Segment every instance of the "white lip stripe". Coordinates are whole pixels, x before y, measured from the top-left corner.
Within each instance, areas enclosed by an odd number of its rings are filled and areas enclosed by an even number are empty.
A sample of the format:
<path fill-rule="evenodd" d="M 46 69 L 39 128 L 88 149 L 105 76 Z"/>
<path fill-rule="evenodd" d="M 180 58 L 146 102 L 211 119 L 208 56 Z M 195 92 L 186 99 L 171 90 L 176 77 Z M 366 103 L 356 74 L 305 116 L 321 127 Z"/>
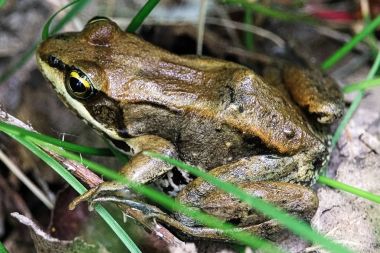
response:
<path fill-rule="evenodd" d="M 58 93 L 65 97 L 67 103 L 81 115 L 85 121 L 92 125 L 102 132 L 106 133 L 110 137 L 117 140 L 125 140 L 121 137 L 120 137 L 114 129 L 110 129 L 93 118 L 86 108 L 79 102 L 71 97 L 71 96 L 66 90 L 65 86 L 63 82 L 63 78 L 58 77 L 63 74 L 57 70 L 51 67 L 46 63 L 39 57 L 37 57 L 37 61 L 40 66 L 42 71 L 45 76 L 53 85 Z M 45 71 L 46 69 L 51 71 Z M 58 74 L 53 74 L 55 72 Z"/>

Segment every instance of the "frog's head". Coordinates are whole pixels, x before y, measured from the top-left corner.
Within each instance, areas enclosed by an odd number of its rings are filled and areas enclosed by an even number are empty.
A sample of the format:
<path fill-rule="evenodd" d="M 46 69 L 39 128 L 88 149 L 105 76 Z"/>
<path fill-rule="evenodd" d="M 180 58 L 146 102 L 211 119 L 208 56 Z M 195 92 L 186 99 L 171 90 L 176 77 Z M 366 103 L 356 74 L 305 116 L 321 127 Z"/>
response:
<path fill-rule="evenodd" d="M 44 76 L 48 79 L 64 103 L 80 116 L 85 121 L 111 138 L 120 140 L 126 137 L 122 110 L 120 106 L 122 98 L 113 96 L 119 92 L 116 90 L 131 77 L 136 69 L 131 68 L 128 74 L 121 71 L 126 68 L 123 54 L 130 53 L 115 46 L 117 41 L 122 37 L 126 43 L 127 35 L 113 22 L 107 18 L 97 17 L 90 20 L 81 32 L 73 32 L 60 34 L 50 37 L 39 45 L 36 56 L 39 67 Z"/>

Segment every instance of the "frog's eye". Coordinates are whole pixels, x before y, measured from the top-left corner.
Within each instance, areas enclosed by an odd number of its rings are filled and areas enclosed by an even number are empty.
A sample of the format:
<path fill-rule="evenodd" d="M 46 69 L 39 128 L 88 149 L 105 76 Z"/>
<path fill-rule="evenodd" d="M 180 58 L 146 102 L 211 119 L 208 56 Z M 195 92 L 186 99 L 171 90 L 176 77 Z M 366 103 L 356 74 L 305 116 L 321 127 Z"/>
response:
<path fill-rule="evenodd" d="M 67 73 L 66 82 L 66 88 L 71 96 L 81 99 L 86 99 L 95 94 L 96 90 L 93 86 L 89 78 L 81 71 L 77 69 L 72 69 Z"/>

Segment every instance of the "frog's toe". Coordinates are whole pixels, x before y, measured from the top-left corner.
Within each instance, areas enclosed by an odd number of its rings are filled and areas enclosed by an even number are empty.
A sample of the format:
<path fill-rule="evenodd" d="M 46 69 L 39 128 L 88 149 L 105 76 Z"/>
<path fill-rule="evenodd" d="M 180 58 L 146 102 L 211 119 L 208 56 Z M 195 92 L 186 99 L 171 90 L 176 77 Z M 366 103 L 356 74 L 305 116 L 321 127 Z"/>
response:
<path fill-rule="evenodd" d="M 156 218 L 161 216 L 163 213 L 163 211 L 156 207 L 152 205 L 135 200 L 116 197 L 114 196 L 108 196 L 102 197 L 104 196 L 100 197 L 97 197 L 92 199 L 92 203 L 109 202 L 121 204 L 123 204 L 131 208 L 138 210 L 143 213 L 145 218 L 150 219 Z"/>
<path fill-rule="evenodd" d="M 87 192 L 80 196 L 75 198 L 69 205 L 69 210 L 73 210 L 82 202 L 86 201 L 90 201 L 90 203 L 94 195 L 97 195 L 97 191 L 98 187 L 95 187 L 91 189 L 87 191 Z"/>
<path fill-rule="evenodd" d="M 105 182 L 93 188 L 92 188 L 82 195 L 74 199 L 69 205 L 69 209 L 71 210 L 75 209 L 77 205 L 84 201 L 88 201 L 91 205 L 94 200 L 102 196 L 108 197 L 107 196 L 111 197 L 116 194 L 115 193 L 115 192 L 119 192 L 123 193 L 123 195 L 127 194 L 130 198 L 131 193 L 129 189 L 126 185 L 120 184 L 113 182 Z"/>

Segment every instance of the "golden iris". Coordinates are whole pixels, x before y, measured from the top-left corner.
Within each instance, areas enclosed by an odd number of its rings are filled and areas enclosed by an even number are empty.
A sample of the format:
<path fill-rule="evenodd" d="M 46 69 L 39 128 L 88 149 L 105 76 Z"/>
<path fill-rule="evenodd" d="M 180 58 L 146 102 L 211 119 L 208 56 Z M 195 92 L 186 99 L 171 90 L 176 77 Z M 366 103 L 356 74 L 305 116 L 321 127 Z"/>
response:
<path fill-rule="evenodd" d="M 94 92 L 95 91 L 88 77 L 82 72 L 79 70 L 75 69 L 70 71 L 68 76 L 66 79 L 66 86 L 70 94 L 76 98 L 85 99 L 91 96 Z"/>

